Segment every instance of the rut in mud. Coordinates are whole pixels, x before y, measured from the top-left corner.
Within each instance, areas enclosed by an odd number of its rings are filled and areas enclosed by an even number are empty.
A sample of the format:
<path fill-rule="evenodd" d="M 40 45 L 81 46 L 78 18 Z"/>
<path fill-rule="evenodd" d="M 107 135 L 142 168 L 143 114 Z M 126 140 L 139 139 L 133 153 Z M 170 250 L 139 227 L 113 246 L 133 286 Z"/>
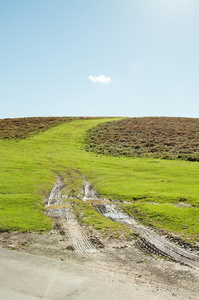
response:
<path fill-rule="evenodd" d="M 195 253 L 191 253 L 172 243 L 154 232 L 154 231 L 139 224 L 129 215 L 125 213 L 118 211 L 114 204 L 110 204 L 104 203 L 106 204 L 96 205 L 97 209 L 105 216 L 110 218 L 115 221 L 120 222 L 129 226 L 132 226 L 139 233 L 140 237 L 137 243 L 139 247 L 147 252 L 159 255 L 163 257 L 171 259 L 178 262 L 190 265 L 194 267 L 199 263 L 199 258 Z"/>
<path fill-rule="evenodd" d="M 80 226 L 77 221 L 73 212 L 73 208 L 69 205 L 65 204 L 64 200 L 66 197 L 61 192 L 65 185 L 63 179 L 59 176 L 57 176 L 57 181 L 52 189 L 48 199 L 48 203 L 46 207 L 47 215 L 56 219 L 57 221 L 62 220 L 62 228 L 63 234 L 67 234 L 71 242 L 70 249 L 76 251 L 84 252 L 88 252 L 95 251 L 94 247 L 89 240 L 84 232 L 82 231 Z"/>
<path fill-rule="evenodd" d="M 195 253 L 188 251 L 177 245 L 167 240 L 156 233 L 152 230 L 144 226 L 137 223 L 133 217 L 126 213 L 120 211 L 117 207 L 115 203 L 99 197 L 93 187 L 89 183 L 83 175 L 83 189 L 84 191 L 82 200 L 86 201 L 90 200 L 96 200 L 96 205 L 94 201 L 92 201 L 93 204 L 100 213 L 114 221 L 122 223 L 128 226 L 132 227 L 139 233 L 139 237 L 137 243 L 138 248 L 144 251 L 144 252 L 157 255 L 191 267 L 199 270 L 199 256 Z M 98 203 L 101 201 L 101 204 Z"/>

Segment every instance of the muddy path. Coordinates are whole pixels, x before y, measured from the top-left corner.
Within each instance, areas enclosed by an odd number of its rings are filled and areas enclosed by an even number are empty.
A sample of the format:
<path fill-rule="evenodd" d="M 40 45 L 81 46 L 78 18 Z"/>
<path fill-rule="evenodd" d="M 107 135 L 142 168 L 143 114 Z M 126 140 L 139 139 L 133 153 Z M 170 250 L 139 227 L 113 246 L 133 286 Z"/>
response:
<path fill-rule="evenodd" d="M 99 197 L 97 193 L 83 175 L 83 185 L 82 200 L 87 201 L 92 200 L 92 203 L 101 214 L 111 219 L 116 222 L 122 223 L 133 228 L 138 232 L 139 236 L 137 243 L 137 247 L 146 253 L 155 255 L 189 266 L 198 270 L 199 272 L 199 257 L 198 253 L 194 253 L 183 248 L 175 244 L 156 233 L 152 230 L 142 225 L 137 223 L 133 217 L 117 208 L 117 204 L 109 200 Z"/>
<path fill-rule="evenodd" d="M 139 233 L 139 237 L 137 242 L 137 246 L 142 250 L 149 254 L 157 255 L 167 259 L 167 258 L 182 264 L 188 265 L 199 270 L 199 256 L 184 249 L 167 240 L 156 233 L 150 229 L 144 226 L 137 223 L 133 218 L 133 217 L 117 209 L 117 207 L 113 204 L 102 203 L 104 204 L 97 204 L 96 207 L 100 213 L 107 217 L 108 217 L 117 222 L 119 222 L 131 227 L 132 227 Z"/>
<path fill-rule="evenodd" d="M 68 246 L 71 250 L 75 251 L 90 252 L 95 251 L 95 248 L 89 240 L 86 234 L 82 230 L 74 215 L 72 206 L 68 204 L 65 204 L 66 195 L 62 195 L 62 190 L 65 186 L 64 180 L 58 174 L 57 180 L 53 188 L 50 193 L 46 207 L 47 215 L 52 218 L 56 218 L 56 226 L 61 228 L 62 234 L 67 236 L 70 241 L 70 245 Z M 60 220 L 62 221 L 60 224 Z"/>
<path fill-rule="evenodd" d="M 84 201 L 91 201 L 93 205 L 99 213 L 112 220 L 126 225 L 136 230 L 139 236 L 135 246 L 146 253 L 158 256 L 186 265 L 199 271 L 199 257 L 197 253 L 189 251 L 177 245 L 150 229 L 140 224 L 138 224 L 134 218 L 117 207 L 117 203 L 104 198 L 99 197 L 92 185 L 87 181 L 86 177 L 82 175 L 83 186 L 78 198 Z M 88 239 L 85 233 L 81 229 L 75 218 L 72 207 L 64 207 L 65 200 L 69 197 L 66 195 L 62 195 L 62 190 L 65 185 L 63 180 L 58 174 L 57 180 L 49 196 L 47 206 L 47 215 L 51 217 L 64 219 L 65 223 L 64 224 L 65 229 L 71 238 L 71 246 L 76 251 L 94 251 L 95 249 L 91 242 Z"/>

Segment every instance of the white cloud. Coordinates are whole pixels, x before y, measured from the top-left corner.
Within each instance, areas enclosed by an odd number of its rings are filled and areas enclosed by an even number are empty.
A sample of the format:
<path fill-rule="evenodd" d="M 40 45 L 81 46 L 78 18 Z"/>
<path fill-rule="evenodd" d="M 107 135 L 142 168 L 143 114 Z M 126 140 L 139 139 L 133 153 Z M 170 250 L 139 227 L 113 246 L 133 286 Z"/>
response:
<path fill-rule="evenodd" d="M 104 83 L 109 83 L 111 82 L 111 78 L 109 77 L 107 77 L 103 75 L 95 76 L 91 75 L 88 77 L 88 81 L 89 80 L 95 83 L 97 82 Z"/>

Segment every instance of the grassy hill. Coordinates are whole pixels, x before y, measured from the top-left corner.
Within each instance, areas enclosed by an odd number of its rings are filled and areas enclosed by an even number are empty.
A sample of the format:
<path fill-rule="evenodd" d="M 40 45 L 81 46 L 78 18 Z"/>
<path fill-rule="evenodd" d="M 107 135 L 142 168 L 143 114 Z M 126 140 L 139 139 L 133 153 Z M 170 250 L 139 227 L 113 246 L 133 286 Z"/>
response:
<path fill-rule="evenodd" d="M 143 223 L 152 225 L 172 232 L 181 234 L 185 239 L 198 240 L 199 232 L 199 163 L 180 160 L 166 160 L 150 158 L 120 157 L 107 156 L 86 151 L 84 142 L 86 138 L 86 132 L 93 127 L 113 119 L 85 119 L 81 120 L 73 120 L 21 140 L 5 139 L 0 139 L 0 159 L 1 163 L 0 176 L 0 231 L 12 230 L 27 231 L 42 231 L 49 230 L 52 226 L 52 221 L 45 216 L 43 200 L 52 188 L 56 178 L 57 171 L 68 181 L 72 170 L 80 170 L 95 187 L 98 193 L 107 198 L 124 200 L 129 203 L 120 203 L 124 209 L 131 213 Z M 73 187 L 79 188 L 79 182 L 74 182 Z"/>

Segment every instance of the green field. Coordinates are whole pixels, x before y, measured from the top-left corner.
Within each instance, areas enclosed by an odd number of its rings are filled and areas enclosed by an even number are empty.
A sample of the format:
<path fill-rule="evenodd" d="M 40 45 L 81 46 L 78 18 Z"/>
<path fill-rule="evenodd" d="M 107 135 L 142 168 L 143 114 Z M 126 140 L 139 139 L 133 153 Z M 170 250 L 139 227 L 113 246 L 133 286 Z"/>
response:
<path fill-rule="evenodd" d="M 195 162 L 142 158 L 116 157 L 99 155 L 85 151 L 84 139 L 87 130 L 96 125 L 110 119 L 97 119 L 95 120 L 78 120 L 63 124 L 23 140 L 0 140 L 0 159 L 1 163 L 0 174 L 0 231 L 12 230 L 27 231 L 42 231 L 49 230 L 52 226 L 52 221 L 45 216 L 43 200 L 52 187 L 56 179 L 56 171 L 66 178 L 72 169 L 78 170 L 86 176 L 89 181 L 93 183 L 98 193 L 106 198 L 115 199 L 123 199 L 131 204 L 124 204 L 125 209 L 132 213 L 145 224 L 150 224 L 173 232 L 180 233 L 185 239 L 198 240 L 199 232 L 199 163 Z M 173 203 L 191 204 L 191 207 L 175 207 Z"/>

